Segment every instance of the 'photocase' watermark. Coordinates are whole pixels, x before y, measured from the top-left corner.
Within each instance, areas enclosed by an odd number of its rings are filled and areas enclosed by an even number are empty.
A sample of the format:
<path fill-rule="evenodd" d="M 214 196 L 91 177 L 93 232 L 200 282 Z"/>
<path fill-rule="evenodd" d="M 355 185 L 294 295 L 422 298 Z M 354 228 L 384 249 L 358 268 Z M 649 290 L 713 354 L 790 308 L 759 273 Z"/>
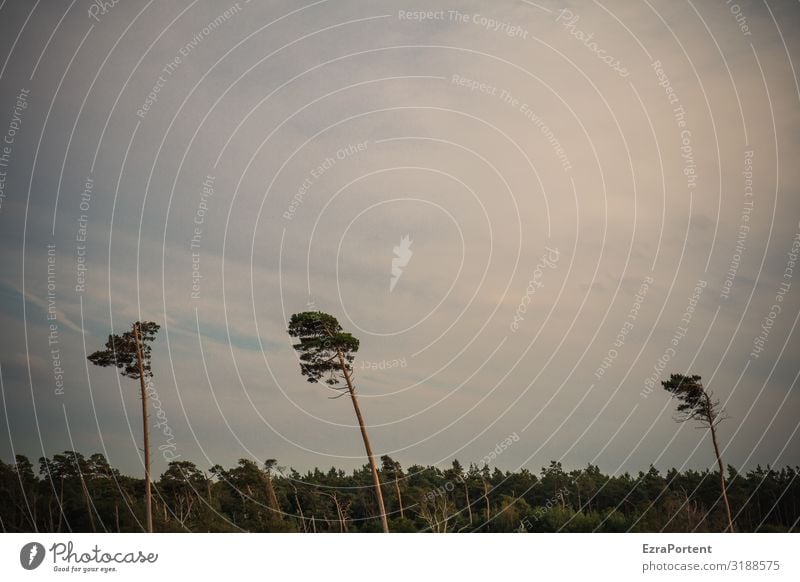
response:
<path fill-rule="evenodd" d="M 519 328 L 519 324 L 524 320 L 524 314 L 526 314 L 533 297 L 537 290 L 543 287 L 542 277 L 546 268 L 555 269 L 559 258 L 559 252 L 557 248 L 552 249 L 545 246 L 546 253 L 542 255 L 533 272 L 526 288 L 525 294 L 522 297 L 510 324 L 510 328 L 512 332 L 516 332 Z"/>
<path fill-rule="evenodd" d="M 20 565 L 26 570 L 33 570 L 40 566 L 45 557 L 45 549 L 43 545 L 37 542 L 29 542 L 23 546 L 20 552 Z"/>
<path fill-rule="evenodd" d="M 580 19 L 580 16 L 567 9 L 563 9 L 558 12 L 556 19 L 556 23 L 560 22 L 564 28 L 574 37 L 581 42 L 604 63 L 621 77 L 627 77 L 630 73 L 621 63 L 618 59 L 606 52 L 594 39 L 594 33 L 587 33 L 577 28 L 577 24 Z"/>
<path fill-rule="evenodd" d="M 158 448 L 166 462 L 170 462 L 180 457 L 180 454 L 175 454 L 177 446 L 175 442 L 175 436 L 169 424 L 169 421 L 157 391 L 154 387 L 152 379 L 148 379 L 146 387 L 146 394 L 148 400 L 156 411 L 156 418 L 159 420 L 155 423 L 154 428 L 160 429 L 166 440 L 164 444 L 160 445 Z"/>
<path fill-rule="evenodd" d="M 411 246 L 413 242 L 409 235 L 404 235 L 400 240 L 399 244 L 393 247 L 393 252 L 394 256 L 391 261 L 391 274 L 389 286 L 389 291 L 392 292 L 403 273 L 403 269 L 408 265 L 413 253 Z"/>
<path fill-rule="evenodd" d="M 117 5 L 121 0 L 93 0 L 87 11 L 88 17 L 99 23 L 101 21 L 100 17 L 109 13 L 113 7 Z"/>

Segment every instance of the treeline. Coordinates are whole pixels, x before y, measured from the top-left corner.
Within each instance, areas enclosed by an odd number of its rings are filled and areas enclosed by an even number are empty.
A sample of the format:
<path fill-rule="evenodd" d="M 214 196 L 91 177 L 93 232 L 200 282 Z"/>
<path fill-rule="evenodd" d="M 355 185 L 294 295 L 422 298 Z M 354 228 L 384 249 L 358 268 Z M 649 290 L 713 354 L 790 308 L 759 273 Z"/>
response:
<path fill-rule="evenodd" d="M 381 460 L 379 475 L 391 532 L 627 532 L 724 532 L 728 522 L 719 491 L 719 474 L 711 471 L 670 470 L 663 474 L 652 467 L 646 472 L 608 476 L 592 465 L 580 470 L 566 471 L 554 461 L 537 475 L 525 469 L 512 473 L 473 465 L 465 468 L 455 460 L 449 469 L 415 465 L 405 469 L 386 455 Z M 174 461 L 153 484 L 153 530 L 163 532 L 381 532 L 371 469 L 368 464 L 350 473 L 334 468 L 301 473 L 279 467 L 273 459 L 261 464 L 243 458 L 231 469 L 216 465 L 205 472 L 189 461 Z M 38 468 L 20 454 L 12 465 L 0 461 L 0 527 L 3 532 L 138 532 L 146 530 L 145 480 L 120 474 L 100 453 L 87 456 L 69 451 L 39 460 Z M 742 474 L 728 466 L 727 489 L 736 531 L 794 532 L 800 518 L 800 467 L 760 468 Z"/>
<path fill-rule="evenodd" d="M 412 466 L 406 471 L 389 457 L 382 457 L 380 469 L 372 448 L 353 377 L 353 363 L 361 341 L 342 328 L 335 316 L 319 311 L 293 313 L 287 330 L 298 358 L 301 375 L 309 382 L 325 386 L 337 394 L 333 399 L 348 395 L 358 423 L 368 465 L 350 475 L 333 468 L 326 473 L 316 470 L 305 475 L 278 470 L 274 460 L 268 460 L 263 467 L 244 459 L 230 471 L 215 465 L 207 475 L 190 462 L 171 463 L 158 482 L 158 500 L 154 502 L 150 457 L 147 403 L 152 376 L 151 353 L 160 325 L 151 321 L 134 321 L 126 332 L 109 335 L 105 347 L 87 357 L 96 366 L 118 368 L 121 375 L 138 381 L 142 403 L 145 531 L 155 532 L 154 505 L 160 505 L 159 531 L 374 531 L 376 519 L 382 532 L 438 531 L 738 531 L 791 530 L 797 525 L 795 469 L 756 471 L 741 477 L 732 467 L 726 477 L 717 427 L 727 416 L 719 401 L 703 383 L 700 375 L 674 373 L 660 384 L 676 403 L 676 422 L 690 422 L 708 431 L 718 470 L 716 474 L 672 471 L 663 476 L 653 469 L 637 476 L 607 477 L 591 464 L 585 470 L 566 473 L 555 462 L 538 477 L 525 470 L 511 474 L 472 465 L 466 470 L 456 462 L 446 472 L 433 467 Z M 59 529 L 68 524 L 62 489 L 70 475 L 81 484 L 72 497 L 78 508 L 82 497 L 91 529 L 108 528 L 108 503 L 101 512 L 89 484 L 114 482 L 119 492 L 112 493 L 115 531 L 124 531 L 119 507 L 122 499 L 129 517 L 140 527 L 139 496 L 119 487 L 120 477 L 96 454 L 86 461 L 90 477 L 86 477 L 77 453 L 68 452 L 51 460 L 40 459 L 40 473 L 47 476 L 48 485 L 42 485 L 25 466 L 14 469 L 29 526 L 35 530 L 42 519 L 38 502 L 27 501 L 25 480 L 47 499 L 45 528 L 55 529 L 52 505 L 55 497 Z M 724 508 L 725 527 L 720 526 L 720 507 Z M 385 500 L 385 488 L 389 497 L 394 496 L 394 506 Z M 764 484 L 772 496 L 764 499 Z M 10 508 L 19 514 L 19 502 Z"/>

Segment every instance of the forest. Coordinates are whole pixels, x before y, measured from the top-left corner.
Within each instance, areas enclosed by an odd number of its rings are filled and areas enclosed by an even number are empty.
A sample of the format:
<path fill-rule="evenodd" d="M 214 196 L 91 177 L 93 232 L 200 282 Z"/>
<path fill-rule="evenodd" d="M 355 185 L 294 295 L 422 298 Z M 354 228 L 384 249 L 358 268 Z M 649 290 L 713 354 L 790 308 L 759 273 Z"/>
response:
<path fill-rule="evenodd" d="M 449 468 L 414 465 L 405 468 L 387 455 L 380 458 L 379 476 L 391 532 L 725 532 L 728 523 L 715 472 L 671 469 L 664 474 L 654 468 L 635 474 L 606 475 L 596 466 L 567 471 L 556 461 L 536 474 L 525 469 L 513 472 L 454 461 Z M 152 485 L 153 530 L 157 532 L 381 532 L 369 463 L 351 473 L 333 467 L 326 471 L 317 469 L 302 474 L 271 459 L 263 463 L 241 458 L 235 467 L 212 466 L 206 472 L 188 460 L 173 461 Z M 122 475 L 99 452 L 88 457 L 72 450 L 40 459 L 36 468 L 27 457 L 17 455 L 15 463 L 0 462 L 0 529 L 4 532 L 146 532 L 145 479 Z M 800 516 L 800 467 L 758 467 L 743 474 L 727 466 L 727 491 L 736 532 L 786 532 L 796 530 Z"/>
<path fill-rule="evenodd" d="M 662 475 L 654 466 L 636 475 L 605 475 L 592 463 L 584 469 L 566 471 L 554 460 L 537 475 L 525 468 L 511 472 L 489 467 L 490 456 L 466 467 L 454 460 L 448 469 L 414 464 L 405 469 L 388 455 L 374 455 L 354 382 L 353 363 L 360 341 L 342 328 L 335 316 L 316 311 L 293 314 L 288 328 L 304 379 L 349 399 L 358 422 L 367 463 L 350 474 L 334 467 L 302 473 L 279 466 L 276 460 L 240 459 L 235 467 L 212 466 L 205 472 L 189 460 L 171 460 L 166 471 L 156 479 L 151 475 L 148 402 L 152 377 L 151 346 L 161 326 L 153 322 L 133 322 L 129 331 L 109 336 L 104 348 L 89 355 L 88 360 L 99 367 L 117 368 L 123 376 L 139 381 L 142 412 L 144 479 L 121 474 L 98 452 L 87 458 L 74 450 L 39 459 L 38 471 L 27 457 L 17 455 L 15 464 L 0 463 L 0 528 L 5 532 L 238 532 L 550 532 L 721 532 L 792 531 L 798 526 L 798 467 L 755 469 L 743 474 L 723 462 L 717 428 L 728 416 L 699 375 L 674 374 L 660 383 L 676 404 L 675 421 L 692 423 L 705 430 L 712 443 L 717 471 L 671 470 Z"/>

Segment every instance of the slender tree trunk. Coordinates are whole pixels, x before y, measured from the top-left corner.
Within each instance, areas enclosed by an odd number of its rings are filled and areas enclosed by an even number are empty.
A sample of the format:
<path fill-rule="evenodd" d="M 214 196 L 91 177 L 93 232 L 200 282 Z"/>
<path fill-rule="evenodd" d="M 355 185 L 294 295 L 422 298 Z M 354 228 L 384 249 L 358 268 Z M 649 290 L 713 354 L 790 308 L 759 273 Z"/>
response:
<path fill-rule="evenodd" d="M 149 430 L 147 415 L 147 394 L 145 382 L 145 373 L 141 345 L 139 323 L 134 323 L 134 333 L 141 391 L 143 430 L 144 458 L 145 468 L 146 509 L 147 529 L 149 533 L 153 533 L 150 463 Z"/>
<path fill-rule="evenodd" d="M 334 503 L 337 515 L 337 520 L 339 524 L 339 532 L 343 534 L 345 530 L 344 525 L 344 514 L 341 507 L 341 504 L 336 494 L 337 493 L 330 494 L 322 492 L 323 494 L 331 498 Z"/>
<path fill-rule="evenodd" d="M 710 429 L 716 458 L 718 463 L 720 478 L 721 491 L 728 518 L 728 531 L 734 533 L 734 527 L 731 510 L 727 494 L 725 476 L 724 465 L 722 461 L 719 449 L 714 421 L 717 419 L 713 413 L 713 409 L 710 398 L 707 393 L 705 396 Z"/>
<path fill-rule="evenodd" d="M 64 480 L 62 476 L 60 479 L 59 508 L 58 534 L 61 532 L 62 525 L 62 521 L 64 517 L 63 503 L 64 495 Z"/>
<path fill-rule="evenodd" d="M 490 518 L 490 503 L 488 495 L 488 485 L 486 479 L 482 477 L 483 486 L 484 492 L 484 497 L 486 505 L 486 520 L 488 525 Z"/>
<path fill-rule="evenodd" d="M 275 491 L 273 485 L 271 476 L 268 472 L 265 478 L 265 485 L 268 502 L 274 514 L 280 519 L 282 519 L 282 515 Z"/>
<path fill-rule="evenodd" d="M 336 494 L 332 494 L 336 505 L 337 513 L 339 517 L 340 525 L 340 532 L 343 533 L 348 530 L 347 529 L 345 521 L 345 514 L 340 503 Z"/>
<path fill-rule="evenodd" d="M 345 362 L 344 357 L 341 351 L 337 349 L 338 357 L 351 398 L 352 403 L 356 414 L 372 473 L 376 498 L 378 503 L 382 525 L 384 533 L 389 533 L 389 529 L 382 492 L 380 486 L 380 481 L 377 468 L 363 418 L 360 410 L 352 381 Z"/>
<path fill-rule="evenodd" d="M 463 484 L 464 485 L 466 506 L 468 513 L 470 526 L 473 522 L 473 517 L 471 507 L 471 501 L 469 495 L 469 490 L 467 482 L 465 477 Z"/>
<path fill-rule="evenodd" d="M 86 503 L 87 511 L 90 521 L 92 531 L 96 533 L 96 530 L 94 520 L 93 510 L 86 485 L 82 474 L 80 474 L 81 487 L 84 498 Z"/>
<path fill-rule="evenodd" d="M 731 510 L 727 494 L 724 467 L 720 454 L 717 440 L 715 427 L 712 424 L 711 429 L 712 440 L 718 464 L 720 475 L 720 483 L 721 491 L 728 519 L 728 529 L 732 534 L 734 531 L 734 527 Z"/>
<path fill-rule="evenodd" d="M 404 512 L 401 493 L 399 486 L 398 478 L 397 476 L 397 472 L 395 472 L 395 476 L 394 480 L 395 488 L 398 499 L 400 515 L 401 519 L 404 519 Z"/>
<path fill-rule="evenodd" d="M 291 487 L 292 486 L 294 494 L 294 498 L 296 502 L 301 521 L 302 526 L 304 533 L 307 533 L 306 520 L 305 520 L 301 504 L 298 496 L 296 487 L 290 482 Z"/>

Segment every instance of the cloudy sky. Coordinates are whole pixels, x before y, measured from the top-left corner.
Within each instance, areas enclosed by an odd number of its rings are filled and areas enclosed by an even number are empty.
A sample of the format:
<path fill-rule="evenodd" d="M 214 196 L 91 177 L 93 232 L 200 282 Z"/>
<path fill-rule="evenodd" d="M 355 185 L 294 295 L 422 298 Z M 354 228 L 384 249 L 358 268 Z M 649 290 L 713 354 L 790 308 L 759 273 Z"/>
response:
<path fill-rule="evenodd" d="M 355 364 L 357 386 L 376 455 L 389 454 L 405 465 L 479 461 L 510 434 L 520 438 L 491 463 L 505 469 L 538 469 L 553 459 L 575 468 L 593 462 L 609 473 L 671 467 L 709 468 L 714 460 L 705 432 L 673 422 L 674 405 L 659 384 L 672 372 L 700 374 L 731 417 L 719 428 L 725 462 L 742 467 L 799 463 L 798 406 L 800 275 L 790 253 L 800 245 L 800 93 L 797 76 L 799 8 L 796 2 L 558 2 L 498 1 L 437 3 L 396 1 L 236 2 L 126 0 L 102 11 L 87 0 L 63 2 L 10 0 L 0 5 L 0 140 L 0 258 L 1 459 L 73 450 L 103 453 L 125 471 L 140 474 L 141 421 L 137 382 L 88 364 L 85 356 L 138 318 L 163 325 L 152 351 L 157 401 L 151 403 L 152 447 L 207 466 L 271 457 L 299 469 L 361 465 L 365 459 L 350 403 L 303 379 L 285 327 L 292 313 L 314 308 L 329 312 L 362 341 Z M 162 472 L 167 461 L 156 451 L 153 471 Z"/>

